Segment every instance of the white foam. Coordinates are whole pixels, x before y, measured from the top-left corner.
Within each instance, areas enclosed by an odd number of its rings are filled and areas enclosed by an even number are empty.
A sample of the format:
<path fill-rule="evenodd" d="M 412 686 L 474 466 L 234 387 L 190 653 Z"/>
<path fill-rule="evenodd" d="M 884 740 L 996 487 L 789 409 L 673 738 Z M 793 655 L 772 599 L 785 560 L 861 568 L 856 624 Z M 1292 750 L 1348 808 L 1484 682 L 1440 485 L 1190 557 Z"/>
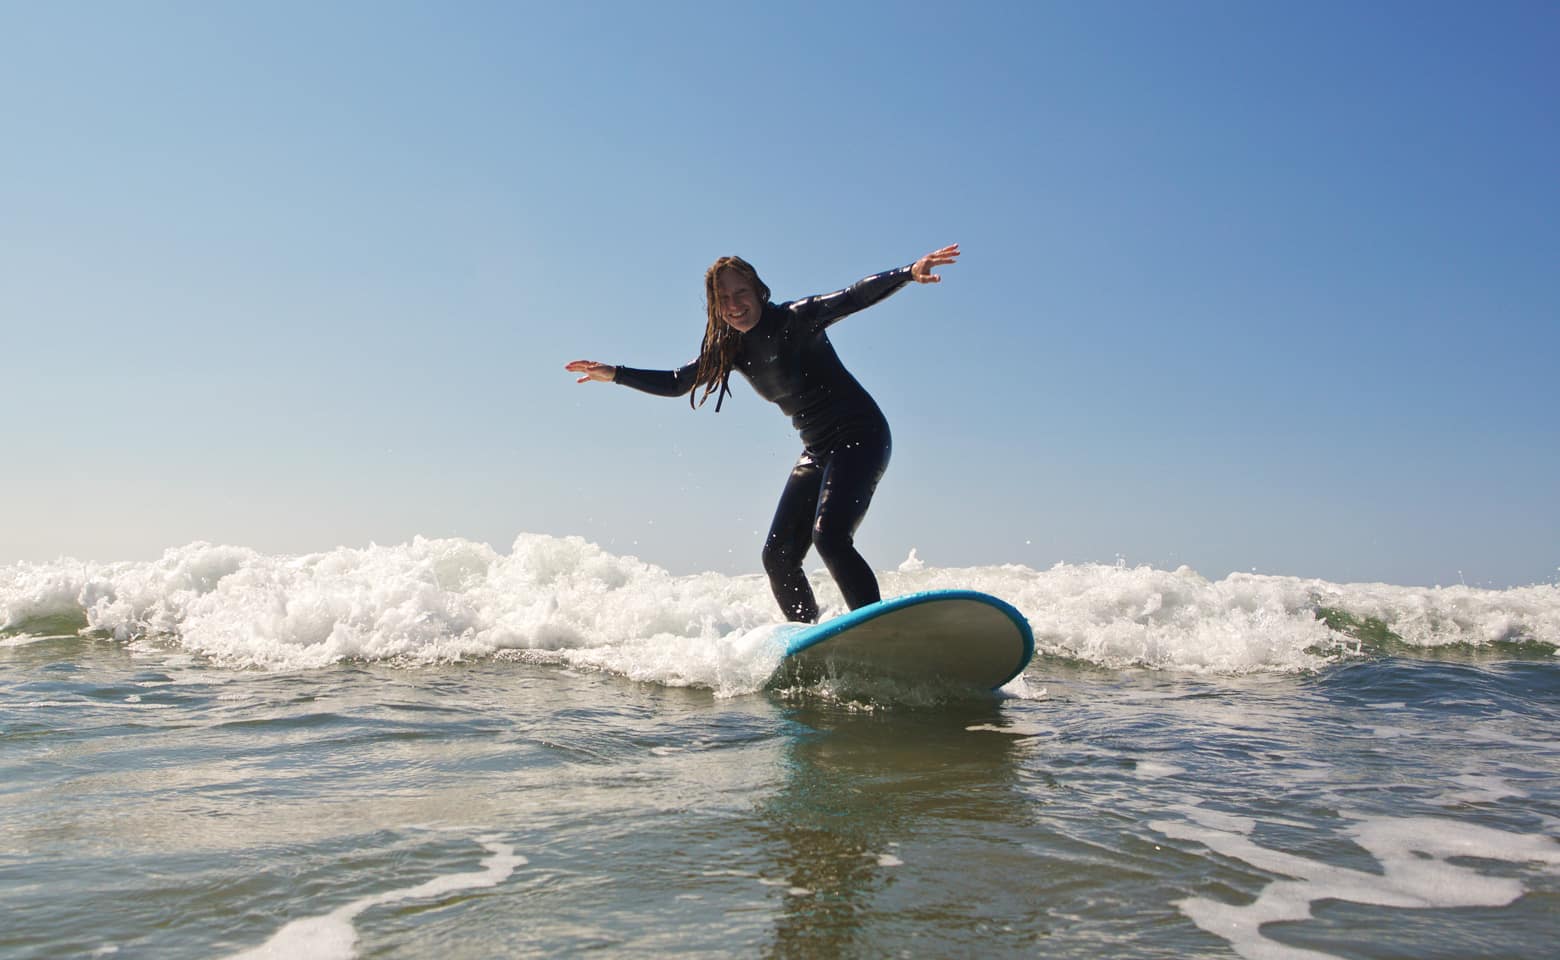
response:
<path fill-rule="evenodd" d="M 404 545 L 349 548 L 297 557 L 264 555 L 244 548 L 197 543 L 171 550 L 150 563 L 56 563 L 0 566 L 0 631 L 26 635 L 29 625 L 63 617 L 132 644 L 151 642 L 230 666 L 282 670 L 311 669 L 346 659 L 425 663 L 517 654 L 659 683 L 703 686 L 725 694 L 753 691 L 765 681 L 778 661 L 785 631 L 764 576 L 679 575 L 577 538 L 523 534 L 506 555 L 471 541 L 416 539 Z M 1560 586 L 1538 586 L 1505 591 L 1353 585 L 1245 574 L 1211 582 L 1189 569 L 1060 564 L 1044 571 L 1015 565 L 939 569 L 914 555 L 879 577 L 885 597 L 945 587 L 983 590 L 1013 603 L 1034 626 L 1038 652 L 1104 664 L 1224 673 L 1307 670 L 1346 654 L 1356 643 L 1333 632 L 1316 615 L 1323 606 L 1381 620 L 1414 644 L 1484 643 L 1521 637 L 1560 643 Z M 826 616 L 845 612 L 839 593 L 826 575 L 814 582 Z M 1008 697 L 1037 697 L 1021 676 L 1002 690 Z M 32 642 L 12 635 L 0 643 Z"/>
<path fill-rule="evenodd" d="M 1133 774 L 1136 778 L 1149 780 L 1180 776 L 1186 773 L 1186 768 L 1156 761 L 1142 760 L 1137 760 L 1134 765 Z"/>
<path fill-rule="evenodd" d="M 326 914 L 289 922 L 262 946 L 231 955 L 234 960 L 349 960 L 353 957 L 357 934 L 353 921 L 358 915 L 375 906 L 411 899 L 435 899 L 457 891 L 495 886 L 507 879 L 517 867 L 527 862 L 525 857 L 515 854 L 511 845 L 483 839 L 482 844 L 492 855 L 481 860 L 483 871 L 437 877 L 417 886 L 359 899 Z"/>
<path fill-rule="evenodd" d="M 37 635 L 23 634 L 0 638 L 0 648 L 13 648 L 25 646 L 48 640 L 63 639 L 59 636 Z"/>
<path fill-rule="evenodd" d="M 1527 793 L 1515 787 L 1500 777 L 1465 774 L 1452 778 L 1453 782 L 1463 785 L 1467 789 L 1451 792 L 1447 799 L 1467 803 L 1496 803 L 1504 799 L 1529 797 Z"/>
<path fill-rule="evenodd" d="M 1021 674 L 997 690 L 998 697 L 1008 699 L 1031 700 L 1038 700 L 1045 699 L 1047 695 L 1046 687 L 1032 687 L 1027 681 L 1025 677 Z"/>
<path fill-rule="evenodd" d="M 1428 588 L 1395 586 L 1381 583 L 1339 585 L 1317 580 L 1299 581 L 1320 605 L 1344 610 L 1354 617 L 1380 620 L 1406 643 L 1427 647 L 1461 644 L 1479 645 L 1507 641 L 1536 641 L 1560 646 L 1560 584 L 1541 584 L 1502 590 L 1487 590 L 1463 585 Z"/>
<path fill-rule="evenodd" d="M 1357 844 L 1378 859 L 1381 874 L 1350 869 L 1263 847 L 1250 839 L 1256 821 L 1190 806 L 1174 807 L 1192 822 L 1156 820 L 1149 826 L 1171 838 L 1193 840 L 1222 855 L 1243 861 L 1261 870 L 1294 878 L 1270 883 L 1250 904 L 1236 905 L 1194 896 L 1176 904 L 1200 928 L 1223 938 L 1243 957 L 1296 959 L 1328 956 L 1269 940 L 1260 933 L 1264 923 L 1309 919 L 1312 904 L 1324 899 L 1406 909 L 1505 906 L 1527 892 L 1518 878 L 1487 876 L 1473 867 L 1448 863 L 1451 858 L 1474 858 L 1541 865 L 1551 869 L 1560 865 L 1560 847 L 1550 837 L 1513 834 L 1477 825 L 1426 817 L 1398 818 L 1358 817 L 1349 832 Z"/>

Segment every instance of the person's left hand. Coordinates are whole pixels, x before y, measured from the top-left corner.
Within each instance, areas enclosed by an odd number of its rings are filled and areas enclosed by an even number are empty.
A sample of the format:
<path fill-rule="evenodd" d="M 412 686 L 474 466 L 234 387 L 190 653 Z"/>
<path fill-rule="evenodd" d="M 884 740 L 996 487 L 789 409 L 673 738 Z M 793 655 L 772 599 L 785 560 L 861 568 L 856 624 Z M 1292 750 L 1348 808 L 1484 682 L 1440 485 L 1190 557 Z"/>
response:
<path fill-rule="evenodd" d="M 930 253 L 915 261 L 911 268 L 912 279 L 920 283 L 938 283 L 943 278 L 932 272 L 933 268 L 956 263 L 960 253 L 959 245 L 955 243 L 944 247 Z"/>
<path fill-rule="evenodd" d="M 616 376 L 617 370 L 615 366 L 587 360 L 576 360 L 566 364 L 565 369 L 572 373 L 583 374 L 575 381 L 582 384 L 589 381 L 612 382 Z"/>

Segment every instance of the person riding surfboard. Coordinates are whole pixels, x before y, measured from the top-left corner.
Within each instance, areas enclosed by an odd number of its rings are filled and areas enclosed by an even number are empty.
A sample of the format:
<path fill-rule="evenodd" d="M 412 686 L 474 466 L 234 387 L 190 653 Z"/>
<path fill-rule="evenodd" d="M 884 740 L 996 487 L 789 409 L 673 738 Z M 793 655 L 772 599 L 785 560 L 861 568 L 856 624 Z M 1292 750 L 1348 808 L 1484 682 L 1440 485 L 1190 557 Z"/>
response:
<path fill-rule="evenodd" d="M 776 304 L 752 265 L 737 256 L 720 257 L 705 273 L 706 327 L 699 356 L 676 370 L 649 370 L 584 360 L 571 361 L 564 368 L 579 375 L 577 382 L 613 382 L 658 396 L 689 396 L 690 407 L 698 408 L 715 392 L 718 413 L 734 370 L 742 373 L 758 393 L 790 416 L 803 441 L 803 450 L 787 480 L 763 546 L 762 561 L 774 595 L 788 620 L 816 623 L 820 611 L 802 565 L 808 550 L 815 546 L 852 611 L 882 599 L 875 574 L 856 548 L 853 540 L 891 456 L 891 436 L 886 419 L 872 397 L 847 370 L 828 339 L 826 329 L 842 318 L 879 302 L 910 283 L 938 283 L 942 278 L 933 269 L 958 262 L 958 243 L 928 253 L 909 265 L 869 276 L 840 291 Z"/>

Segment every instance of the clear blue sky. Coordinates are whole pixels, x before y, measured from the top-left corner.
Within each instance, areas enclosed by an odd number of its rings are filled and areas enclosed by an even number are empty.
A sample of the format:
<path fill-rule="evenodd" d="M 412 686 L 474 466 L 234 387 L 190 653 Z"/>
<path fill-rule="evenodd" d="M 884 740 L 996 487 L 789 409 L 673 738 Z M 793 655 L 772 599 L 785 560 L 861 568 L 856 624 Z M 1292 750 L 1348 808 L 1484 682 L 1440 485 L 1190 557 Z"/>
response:
<path fill-rule="evenodd" d="M 580 535 L 677 571 L 757 572 L 760 537 L 798 445 L 786 419 L 740 383 L 720 414 L 602 384 L 575 385 L 561 365 L 574 358 L 670 367 L 693 357 L 702 329 L 702 270 L 732 252 L 753 261 L 779 300 L 831 290 L 955 240 L 965 254 L 939 287 L 914 287 L 834 328 L 836 347 L 894 424 L 896 456 L 858 541 L 881 570 L 914 548 L 934 566 L 1109 561 L 1414 584 L 1554 582 L 1560 563 L 1560 7 L 1550 3 L 1016 3 L 1012 4 L 48 3 L 0 0 L 0 323 L 7 416 L 0 473 L 0 560 L 140 559 L 200 538 L 284 554 L 451 535 L 507 546 L 520 531 Z"/>

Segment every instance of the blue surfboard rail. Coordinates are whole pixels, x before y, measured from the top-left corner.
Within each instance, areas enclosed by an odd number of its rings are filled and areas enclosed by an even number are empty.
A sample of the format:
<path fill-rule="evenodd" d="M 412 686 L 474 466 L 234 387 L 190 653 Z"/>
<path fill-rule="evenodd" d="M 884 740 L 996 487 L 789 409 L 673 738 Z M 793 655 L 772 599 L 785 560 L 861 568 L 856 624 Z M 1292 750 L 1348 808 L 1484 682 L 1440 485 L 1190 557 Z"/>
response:
<path fill-rule="evenodd" d="M 804 630 L 788 640 L 785 656 L 789 658 L 820 644 L 854 627 L 888 613 L 930 602 L 958 599 L 980 603 L 1000 611 L 1012 622 L 1022 640 L 1022 653 L 1010 674 L 993 686 L 994 690 L 1010 682 L 1022 673 L 1033 657 L 1034 641 L 1032 629 L 1026 618 L 1012 605 L 992 595 L 967 589 L 925 591 L 887 599 L 862 607 Z"/>

